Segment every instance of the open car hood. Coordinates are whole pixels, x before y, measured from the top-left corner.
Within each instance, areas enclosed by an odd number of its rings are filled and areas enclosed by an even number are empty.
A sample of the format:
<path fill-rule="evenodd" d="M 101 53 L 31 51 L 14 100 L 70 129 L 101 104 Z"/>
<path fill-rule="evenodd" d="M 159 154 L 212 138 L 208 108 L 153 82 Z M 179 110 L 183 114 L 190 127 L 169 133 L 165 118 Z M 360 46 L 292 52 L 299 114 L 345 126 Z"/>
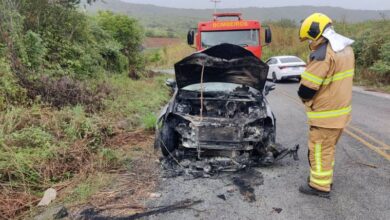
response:
<path fill-rule="evenodd" d="M 180 89 L 189 85 L 201 83 L 202 70 L 204 65 L 203 78 L 203 82 L 222 82 L 239 84 L 248 86 L 256 89 L 262 91 L 264 88 L 269 67 L 249 51 L 240 46 L 229 44 L 222 44 L 210 48 L 201 52 L 192 54 L 175 64 L 175 71 L 177 86 Z"/>

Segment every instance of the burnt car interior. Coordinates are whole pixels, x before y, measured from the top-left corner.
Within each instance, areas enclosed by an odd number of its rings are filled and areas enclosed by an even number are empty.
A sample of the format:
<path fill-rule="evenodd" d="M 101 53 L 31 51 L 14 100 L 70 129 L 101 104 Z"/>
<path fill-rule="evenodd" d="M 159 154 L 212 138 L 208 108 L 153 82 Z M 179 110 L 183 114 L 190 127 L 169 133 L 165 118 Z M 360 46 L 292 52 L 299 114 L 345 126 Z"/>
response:
<path fill-rule="evenodd" d="M 274 163 L 277 159 L 283 157 L 292 152 L 275 143 L 276 127 L 276 121 L 266 98 L 267 94 L 276 87 L 271 84 L 266 84 L 266 78 L 268 71 L 268 66 L 250 52 L 239 46 L 228 44 L 222 44 L 190 56 L 175 64 L 175 74 L 176 80 L 167 80 L 166 84 L 173 89 L 173 96 L 171 100 L 162 112 L 158 120 L 155 146 L 160 148 L 165 157 L 184 158 L 194 160 L 206 160 L 208 165 L 216 163 L 220 165 L 221 162 L 241 167 L 253 162 L 269 165 Z"/>

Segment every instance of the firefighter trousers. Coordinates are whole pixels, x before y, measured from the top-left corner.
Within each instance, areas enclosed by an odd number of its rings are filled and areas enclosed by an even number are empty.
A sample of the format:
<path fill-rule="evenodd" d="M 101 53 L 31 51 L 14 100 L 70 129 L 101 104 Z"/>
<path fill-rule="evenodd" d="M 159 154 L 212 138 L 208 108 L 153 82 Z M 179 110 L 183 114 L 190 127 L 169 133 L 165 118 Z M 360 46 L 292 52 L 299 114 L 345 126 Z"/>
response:
<path fill-rule="evenodd" d="M 308 143 L 309 147 L 309 152 L 310 174 L 310 178 L 309 185 L 314 188 L 319 190 L 328 192 L 331 190 L 331 186 L 333 179 L 333 173 L 335 157 L 335 147 L 344 129 L 334 129 L 311 126 L 309 133 L 309 139 Z"/>

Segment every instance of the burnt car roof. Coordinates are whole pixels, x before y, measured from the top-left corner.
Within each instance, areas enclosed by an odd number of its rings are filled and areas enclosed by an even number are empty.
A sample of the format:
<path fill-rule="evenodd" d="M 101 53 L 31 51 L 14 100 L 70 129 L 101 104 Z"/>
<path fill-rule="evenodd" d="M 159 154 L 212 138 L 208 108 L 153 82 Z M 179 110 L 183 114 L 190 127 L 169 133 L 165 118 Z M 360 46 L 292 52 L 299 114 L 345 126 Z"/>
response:
<path fill-rule="evenodd" d="M 195 53 L 187 57 L 175 64 L 175 75 L 178 88 L 180 89 L 189 85 L 196 84 L 201 82 L 201 75 L 203 66 L 204 66 L 203 80 L 204 83 L 211 82 L 222 82 L 239 84 L 251 87 L 261 91 L 263 90 L 268 72 L 268 65 L 263 62 L 251 53 L 251 52 L 240 46 L 229 44 L 221 44 L 198 53 Z"/>

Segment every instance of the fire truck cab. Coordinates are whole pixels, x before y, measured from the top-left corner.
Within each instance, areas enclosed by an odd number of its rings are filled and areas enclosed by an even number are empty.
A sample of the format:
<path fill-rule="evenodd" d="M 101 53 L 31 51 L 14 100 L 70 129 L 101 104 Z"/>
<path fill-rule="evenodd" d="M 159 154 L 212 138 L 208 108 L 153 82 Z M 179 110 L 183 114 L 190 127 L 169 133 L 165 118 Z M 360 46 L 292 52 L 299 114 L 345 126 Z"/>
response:
<path fill-rule="evenodd" d="M 260 21 L 250 20 L 244 20 L 241 13 L 217 13 L 213 14 L 214 18 L 212 21 L 202 22 L 198 23 L 198 28 L 194 28 L 189 30 L 187 37 L 188 44 L 195 47 L 197 51 L 201 51 L 210 47 L 224 43 L 228 43 L 241 46 L 250 51 L 261 60 L 263 43 L 262 40 L 262 31 L 264 28 L 264 41 L 265 45 L 271 43 L 272 39 L 272 35 L 271 30 L 267 27 L 262 27 Z M 226 19 L 228 17 L 237 19 Z"/>

